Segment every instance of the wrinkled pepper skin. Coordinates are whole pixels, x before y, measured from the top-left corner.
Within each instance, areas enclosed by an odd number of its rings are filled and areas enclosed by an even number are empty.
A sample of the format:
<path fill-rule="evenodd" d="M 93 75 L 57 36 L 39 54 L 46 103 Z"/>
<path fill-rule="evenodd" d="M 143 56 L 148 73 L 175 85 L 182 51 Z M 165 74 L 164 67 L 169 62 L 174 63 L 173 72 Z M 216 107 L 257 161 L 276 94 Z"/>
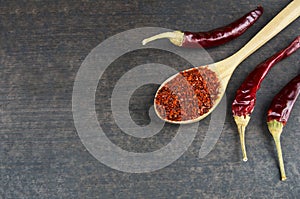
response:
<path fill-rule="evenodd" d="M 255 10 L 251 11 L 239 19 L 226 26 L 219 28 L 206 32 L 192 32 L 184 31 L 184 38 L 182 44 L 183 47 L 194 48 L 200 47 L 207 48 L 221 45 L 236 38 L 241 35 L 258 20 L 263 13 L 263 8 L 259 5 Z"/>
<path fill-rule="evenodd" d="M 283 124 L 284 127 L 286 124 L 290 115 L 292 108 L 300 93 L 300 74 L 294 78 L 277 94 L 274 98 L 268 111 L 267 118 L 267 122 L 271 122 L 271 121 L 275 120 Z"/>
<path fill-rule="evenodd" d="M 300 48 L 300 36 L 298 36 L 291 44 L 284 49 L 275 54 L 271 57 L 257 66 L 247 77 L 241 85 L 237 91 L 235 99 L 232 105 L 232 111 L 234 116 L 244 116 L 249 115 L 253 112 L 256 100 L 256 94 L 260 87 L 263 80 L 271 68 L 277 63 L 283 59 L 289 56 Z"/>

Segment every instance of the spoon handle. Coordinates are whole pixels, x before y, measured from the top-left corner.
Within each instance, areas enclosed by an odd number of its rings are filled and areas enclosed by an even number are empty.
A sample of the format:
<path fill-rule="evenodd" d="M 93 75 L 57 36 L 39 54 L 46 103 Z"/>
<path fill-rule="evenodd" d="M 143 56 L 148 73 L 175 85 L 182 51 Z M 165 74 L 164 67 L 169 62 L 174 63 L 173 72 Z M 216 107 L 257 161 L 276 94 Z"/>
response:
<path fill-rule="evenodd" d="M 240 63 L 259 48 L 272 38 L 292 22 L 299 17 L 300 13 L 300 0 L 295 0 L 290 3 L 278 14 L 262 29 L 242 48 L 237 52 L 233 55 L 231 56 L 232 60 L 238 61 L 237 65 Z"/>

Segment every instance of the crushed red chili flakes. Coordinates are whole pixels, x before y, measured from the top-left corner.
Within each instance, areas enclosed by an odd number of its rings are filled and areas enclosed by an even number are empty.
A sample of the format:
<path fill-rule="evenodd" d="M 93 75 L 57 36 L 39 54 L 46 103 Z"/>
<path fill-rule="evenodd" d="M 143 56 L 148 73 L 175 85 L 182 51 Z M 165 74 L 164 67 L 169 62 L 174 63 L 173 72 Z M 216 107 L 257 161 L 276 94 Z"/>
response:
<path fill-rule="evenodd" d="M 182 72 L 181 72 L 163 86 L 158 92 L 155 98 L 156 109 L 159 115 L 163 118 L 172 121 L 184 121 L 194 119 L 208 112 L 212 108 L 215 101 L 218 97 L 219 93 L 220 84 L 219 80 L 214 72 L 207 67 L 200 68 L 195 68 Z"/>

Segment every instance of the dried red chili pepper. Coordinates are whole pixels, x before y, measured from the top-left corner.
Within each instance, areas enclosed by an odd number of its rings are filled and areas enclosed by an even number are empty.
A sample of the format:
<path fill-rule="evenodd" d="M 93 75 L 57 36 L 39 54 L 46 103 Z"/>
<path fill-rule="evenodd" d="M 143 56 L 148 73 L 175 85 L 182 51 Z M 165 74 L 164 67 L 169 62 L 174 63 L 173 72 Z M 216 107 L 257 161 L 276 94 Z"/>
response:
<path fill-rule="evenodd" d="M 241 85 L 237 91 L 235 98 L 232 104 L 232 110 L 235 121 L 238 127 L 239 135 L 240 133 L 241 146 L 243 154 L 243 160 L 247 162 L 247 156 L 245 146 L 245 140 L 244 136 L 246 127 L 250 119 L 250 115 L 253 111 L 255 106 L 256 98 L 256 94 L 259 89 L 262 82 L 265 77 L 271 68 L 277 63 L 283 59 L 289 56 L 293 53 L 300 48 L 300 36 L 298 36 L 291 44 L 282 50 L 272 56 L 265 61 L 258 65 L 247 77 Z"/>
<path fill-rule="evenodd" d="M 281 178 L 282 180 L 286 180 L 286 176 L 285 172 L 281 146 L 280 142 L 280 138 L 282 131 L 283 127 L 285 126 L 287 122 L 294 104 L 298 97 L 300 93 L 300 74 L 293 79 L 275 96 L 272 102 L 267 114 L 267 120 L 268 128 L 274 139 L 276 145 L 278 156 L 279 163 L 281 174 Z"/>
<path fill-rule="evenodd" d="M 223 44 L 236 38 L 241 35 L 250 27 L 256 22 L 263 13 L 263 9 L 260 5 L 256 9 L 248 13 L 239 19 L 223 27 L 218 28 L 207 32 L 198 32 L 180 31 L 168 32 L 159 34 L 143 40 L 143 45 L 151 41 L 164 38 L 168 38 L 174 45 L 179 46 L 191 48 L 198 48 L 202 47 L 207 48 L 217 46 Z"/>
<path fill-rule="evenodd" d="M 214 72 L 207 67 L 201 67 L 201 69 L 195 68 L 185 71 L 179 73 L 178 75 L 168 82 L 160 89 L 155 97 L 155 107 L 160 117 L 161 117 L 170 121 L 184 121 L 194 119 L 208 112 L 213 106 L 213 104 L 218 97 L 220 84 L 219 80 Z"/>

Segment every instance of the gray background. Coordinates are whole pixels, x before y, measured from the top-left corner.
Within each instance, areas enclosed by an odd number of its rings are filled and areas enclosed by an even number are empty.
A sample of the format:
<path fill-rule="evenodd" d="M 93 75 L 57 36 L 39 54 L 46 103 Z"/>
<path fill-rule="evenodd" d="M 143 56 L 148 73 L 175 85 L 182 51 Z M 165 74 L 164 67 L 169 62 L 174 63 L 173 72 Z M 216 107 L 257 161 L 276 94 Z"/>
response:
<path fill-rule="evenodd" d="M 130 29 L 147 26 L 151 26 L 194 31 L 200 30 L 205 31 L 227 24 L 240 17 L 260 4 L 265 8 L 264 15 L 254 26 L 238 39 L 219 47 L 208 49 L 209 54 L 216 61 L 223 59 L 238 50 L 290 1 L 221 1 L 213 0 L 209 1 L 51 1 L 0 1 L 0 190 L 0 198 L 199 198 L 299 198 L 300 193 L 299 146 L 300 102 L 296 103 L 289 121 L 284 130 L 282 142 L 288 180 L 281 183 L 273 140 L 267 129 L 265 119 L 267 109 L 275 93 L 293 77 L 299 74 L 299 52 L 281 62 L 268 74 L 257 96 L 257 105 L 247 130 L 246 139 L 249 159 L 247 163 L 242 162 L 239 140 L 236 127 L 232 117 L 230 106 L 236 90 L 250 71 L 258 64 L 291 42 L 299 33 L 299 19 L 293 23 L 241 64 L 236 70 L 229 83 L 227 92 L 228 110 L 223 132 L 214 150 L 203 159 L 198 159 L 198 153 L 209 123 L 210 117 L 199 123 L 199 131 L 194 141 L 185 154 L 171 165 L 161 170 L 152 173 L 134 174 L 119 172 L 104 165 L 91 156 L 82 144 L 74 126 L 71 106 L 73 82 L 81 63 L 93 48 L 110 36 Z M 125 135 L 114 123 L 110 109 L 110 97 L 114 84 L 126 71 L 140 64 L 156 62 L 172 66 L 178 70 L 189 67 L 185 61 L 173 54 L 157 50 L 140 50 L 122 56 L 111 65 L 99 82 L 96 98 L 97 115 L 102 127 L 112 141 L 126 150 L 144 152 L 156 150 L 168 143 L 176 133 L 177 125 L 166 125 L 163 131 L 151 138 L 142 140 Z M 146 125 L 149 121 L 147 110 L 151 104 L 157 85 L 145 85 L 136 91 L 131 100 L 130 111 L 133 120 L 140 125 Z"/>

